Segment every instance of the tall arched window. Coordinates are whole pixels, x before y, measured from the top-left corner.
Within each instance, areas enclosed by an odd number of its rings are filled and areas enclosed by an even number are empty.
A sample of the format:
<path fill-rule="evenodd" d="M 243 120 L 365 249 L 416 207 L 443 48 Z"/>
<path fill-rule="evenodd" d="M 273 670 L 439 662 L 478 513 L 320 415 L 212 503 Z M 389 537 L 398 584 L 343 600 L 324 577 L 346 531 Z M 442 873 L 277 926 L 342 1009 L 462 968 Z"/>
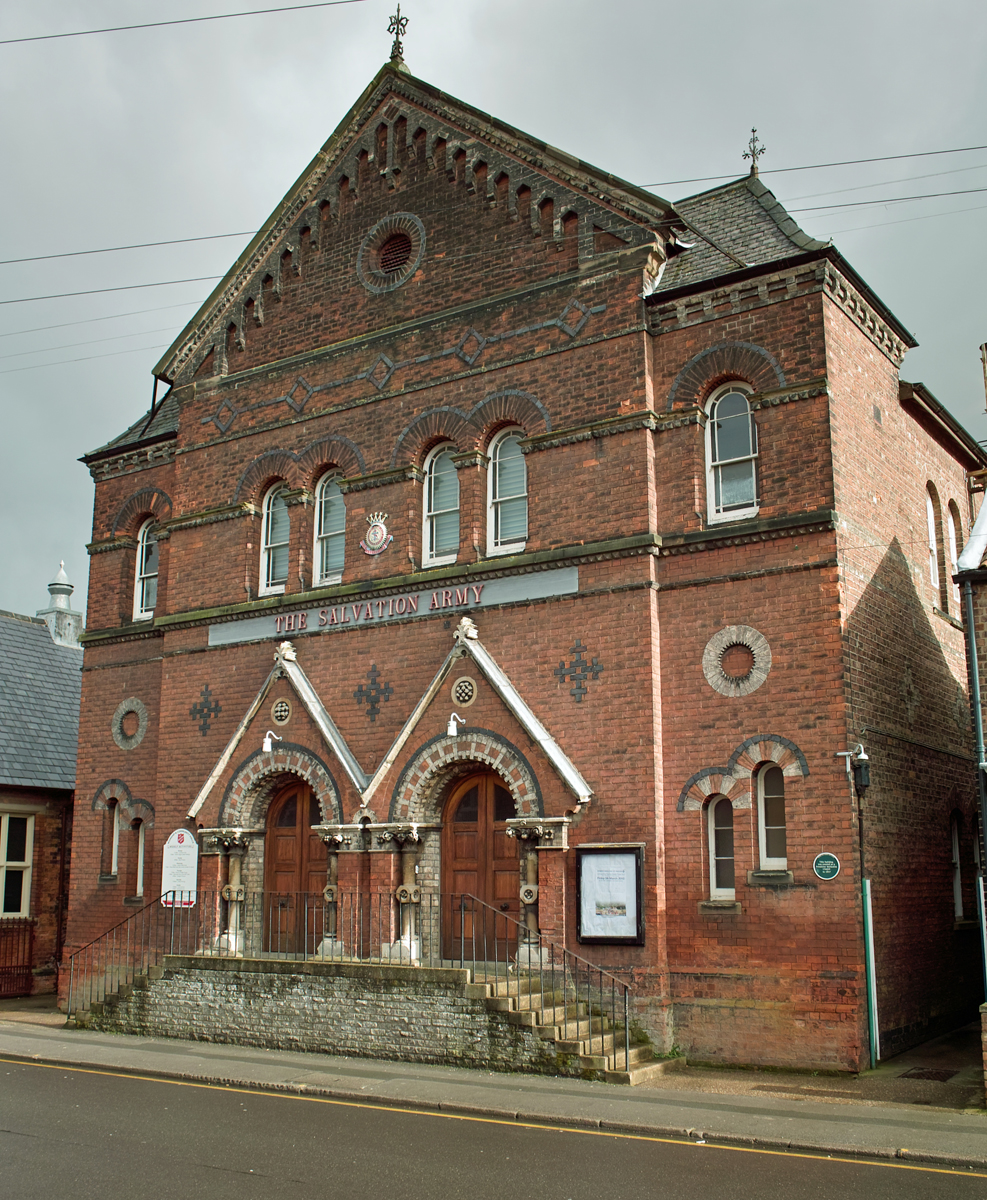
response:
<path fill-rule="evenodd" d="M 730 384 L 715 393 L 708 405 L 707 438 L 707 479 L 708 515 L 711 522 L 729 520 L 756 514 L 759 506 L 757 486 L 757 433 L 746 392 L 740 385 Z"/>
<path fill-rule="evenodd" d="M 289 564 L 290 519 L 284 497 L 285 486 L 279 483 L 267 493 L 263 507 L 262 535 L 261 540 L 260 595 L 283 594 L 288 580 Z"/>
<path fill-rule="evenodd" d="M 459 485 L 457 471 L 452 458 L 452 446 L 445 444 L 432 451 L 425 463 L 423 557 L 423 565 L 442 565 L 455 562 L 459 547 Z"/>
<path fill-rule="evenodd" d="M 710 863 L 710 899 L 735 899 L 734 828 L 734 818 L 732 802 L 725 797 L 711 801 L 708 807 L 708 828 Z"/>
<path fill-rule="evenodd" d="M 962 873 L 960 850 L 961 845 L 960 828 L 960 816 L 954 812 L 950 819 L 950 831 L 952 864 L 952 879 L 954 914 L 956 920 L 963 920 L 964 916 Z"/>
<path fill-rule="evenodd" d="M 947 527 L 950 573 L 953 577 L 958 571 L 958 555 L 960 547 L 961 527 L 958 508 L 954 500 L 950 500 L 947 509 Z M 958 610 L 960 602 L 960 586 L 951 580 L 951 586 L 952 596 Z"/>
<path fill-rule="evenodd" d="M 528 509 L 526 463 L 519 444 L 524 435 L 523 430 L 507 430 L 495 437 L 491 443 L 488 473 L 488 517 L 487 554 L 494 555 L 519 552 L 524 549 L 528 532 Z"/>
<path fill-rule="evenodd" d="M 153 618 L 156 603 L 159 566 L 159 558 L 158 545 L 153 520 L 148 520 L 141 526 L 138 536 L 138 543 L 135 578 L 134 613 L 134 620 Z"/>
<path fill-rule="evenodd" d="M 778 766 L 770 766 L 760 771 L 758 777 L 758 817 L 760 862 L 762 870 L 787 870 L 787 840 L 784 774 Z"/>
<path fill-rule="evenodd" d="M 321 480 L 316 493 L 316 510 L 314 558 L 315 580 L 317 584 L 331 584 L 341 582 L 344 563 L 346 509 L 344 499 L 336 479 L 330 475 Z"/>

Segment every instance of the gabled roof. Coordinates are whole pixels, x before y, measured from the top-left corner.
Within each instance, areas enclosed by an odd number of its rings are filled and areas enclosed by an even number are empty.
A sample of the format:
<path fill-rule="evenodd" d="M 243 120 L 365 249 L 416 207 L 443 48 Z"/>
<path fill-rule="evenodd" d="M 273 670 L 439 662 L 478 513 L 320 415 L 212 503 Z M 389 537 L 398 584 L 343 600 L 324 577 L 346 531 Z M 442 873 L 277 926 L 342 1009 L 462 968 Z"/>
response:
<path fill-rule="evenodd" d="M 178 430 L 179 408 L 177 400 L 169 391 L 157 407 L 150 410 L 121 434 L 107 443 L 84 455 L 80 461 L 87 464 L 100 458 L 143 445 L 168 440 L 176 435 Z"/>
<path fill-rule="evenodd" d="M 83 650 L 56 645 L 44 620 L 0 611 L 0 784 L 9 786 L 72 790 L 75 786 Z"/>
<path fill-rule="evenodd" d="M 675 209 L 692 231 L 683 238 L 693 246 L 678 254 L 668 263 L 656 290 L 656 294 L 735 272 L 743 268 L 763 265 L 809 251 L 821 250 L 830 243 L 811 238 L 804 233 L 771 192 L 758 178 L 748 176 L 676 202 Z"/>

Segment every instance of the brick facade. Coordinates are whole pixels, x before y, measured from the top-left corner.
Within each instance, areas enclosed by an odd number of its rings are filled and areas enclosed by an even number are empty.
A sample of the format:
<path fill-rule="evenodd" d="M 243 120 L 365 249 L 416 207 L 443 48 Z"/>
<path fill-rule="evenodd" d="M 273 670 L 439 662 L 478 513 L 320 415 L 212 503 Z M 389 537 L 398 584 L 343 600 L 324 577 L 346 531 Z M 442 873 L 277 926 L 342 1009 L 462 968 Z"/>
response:
<path fill-rule="evenodd" d="M 387 66 L 156 370 L 172 388 L 157 410 L 87 460 L 96 481 L 69 944 L 77 948 L 125 916 L 137 867 L 136 833 L 122 831 L 117 874 L 104 871 L 108 820 L 97 800 L 109 780 L 146 805 L 144 896 L 157 895 L 162 845 L 171 829 L 253 824 L 243 877 L 261 888 L 270 781 L 296 774 L 312 783 L 329 824 L 424 822 L 419 877 L 445 891 L 438 850 L 445 798 L 469 764 L 500 773 L 521 817 L 554 818 L 567 835 L 537 848 L 541 931 L 632 982 L 636 1019 L 657 1045 L 707 1060 L 858 1070 L 867 1054 L 860 864 L 874 885 L 881 1029 L 887 1049 L 899 1049 L 970 1015 L 981 999 L 973 935 L 954 915 L 948 862 L 950 812 L 960 812 L 968 840 L 975 796 L 962 641 L 950 592 L 930 588 L 925 523 L 926 485 L 955 507 L 961 540 L 972 521 L 966 471 L 984 465 L 983 453 L 953 422 L 937 423 L 899 387 L 898 366 L 911 339 L 834 250 L 802 238 L 687 275 L 694 236 L 673 206 L 549 149 Z M 581 844 L 643 843 L 645 945 L 579 945 L 575 849 Z M 758 438 L 756 512 L 738 520 L 710 519 L 706 404 L 719 385 L 735 382 L 747 391 Z M 593 792 L 581 805 L 538 740 L 482 672 L 463 661 L 477 691 L 455 740 L 445 733 L 458 666 L 427 703 L 403 746 L 386 756 L 448 654 L 466 610 L 493 660 Z M 515 554 L 488 553 L 488 447 L 504 428 L 519 429 L 527 472 L 528 538 Z M 460 490 L 460 544 L 454 564 L 423 563 L 423 472 L 430 451 L 449 442 Z M 321 703 L 367 778 L 390 763 L 369 802 L 286 677 L 275 679 L 254 710 L 281 638 L 289 638 Z M 342 583 L 314 584 L 315 487 L 334 471 L 347 505 Z M 271 486 L 282 485 L 291 523 L 284 594 L 261 596 L 262 505 Z M 759 855 L 759 779 L 776 763 L 784 777 L 788 863 L 772 876 Z M 733 802 L 735 898 L 711 897 L 708 806 L 724 794 Z M 340 848 L 339 886 L 393 888 L 402 876 L 396 850 Z M 153 620 L 133 620 L 137 533 L 148 519 L 158 528 L 160 563 Z M 715 687 L 717 634 L 736 627 L 753 631 L 741 648 L 757 668 L 743 688 Z M 370 267 L 383 229 L 408 237 L 410 273 L 385 291 Z M 111 737 L 112 716 L 124 698 L 140 698 L 149 718 L 141 741 L 125 750 Z M 841 757 L 864 742 L 873 781 L 860 809 Z M 752 205 L 776 242 L 784 236 L 760 193 L 740 180 L 722 201 Z M 384 512 L 392 543 L 373 557 L 359 547 L 371 514 Z M 839 876 L 821 881 L 811 864 L 822 850 L 840 858 Z M 264 757 L 260 742 L 270 728 L 291 744 Z M 223 883 L 227 866 L 209 856 L 202 876 Z M 567 568 L 579 582 L 569 591 L 544 582 Z M 507 597 L 487 606 L 468 590 L 482 585 Z M 277 701 L 291 702 L 287 724 L 273 724 Z M 236 632 L 268 621 L 253 641 Z M 251 711 L 234 752 L 223 752 Z"/>

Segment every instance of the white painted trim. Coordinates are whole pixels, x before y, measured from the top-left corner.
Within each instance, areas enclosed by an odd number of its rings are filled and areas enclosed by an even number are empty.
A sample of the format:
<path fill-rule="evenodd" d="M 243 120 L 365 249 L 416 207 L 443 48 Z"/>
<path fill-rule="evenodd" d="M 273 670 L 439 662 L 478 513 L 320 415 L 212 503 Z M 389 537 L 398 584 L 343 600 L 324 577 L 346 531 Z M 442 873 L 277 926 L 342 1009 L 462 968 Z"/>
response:
<path fill-rule="evenodd" d="M 154 519 L 147 519 L 141 526 L 138 532 L 138 541 L 135 568 L 133 614 L 134 621 L 145 620 L 152 620 L 154 616 L 154 608 L 144 609 L 142 605 L 142 585 L 144 578 L 151 578 L 143 574 L 144 557 L 148 533 L 155 524 Z M 153 577 L 158 581 L 160 573 L 160 569 Z"/>
<path fill-rule="evenodd" d="M 326 473 L 319 479 L 315 492 L 315 518 L 313 524 L 313 586 L 330 586 L 341 582 L 345 568 L 346 502 L 345 496 L 340 492 L 344 515 L 343 528 L 336 536 L 342 537 L 344 549 L 344 568 L 324 576 L 320 574 L 321 567 L 320 524 L 322 512 L 322 493 L 325 486 L 330 483 L 338 484 L 339 474 L 334 470 Z"/>
<path fill-rule="evenodd" d="M 705 428 L 705 449 L 707 504 L 707 519 L 710 524 L 726 523 L 749 518 L 758 514 L 760 506 L 757 465 L 759 458 L 758 431 L 752 415 L 749 410 L 753 451 L 749 457 L 738 461 L 751 461 L 755 492 L 755 503 L 746 508 L 720 513 L 716 511 L 716 495 L 714 471 L 715 465 L 712 460 L 712 445 L 713 423 L 711 410 L 716 402 L 728 392 L 738 392 L 748 397 L 748 411 L 751 391 L 749 386 L 738 381 L 731 381 L 716 389 L 706 402 L 705 409 L 707 418 Z"/>
<path fill-rule="evenodd" d="M 454 564 L 458 557 L 458 545 L 455 553 L 431 557 L 429 550 L 430 540 L 430 520 L 431 514 L 429 504 L 430 469 L 435 460 L 442 454 L 452 455 L 457 450 L 453 443 L 447 442 L 438 445 L 429 453 L 423 465 L 424 479 L 422 485 L 422 567 L 433 567 Z M 455 476 L 457 487 L 457 518 L 459 522 L 459 538 L 461 542 L 461 492 L 457 472 Z"/>
<path fill-rule="evenodd" d="M 5 875 L 8 864 L 6 859 L 7 825 L 10 816 L 24 816 L 27 820 L 24 861 L 12 864 L 16 870 L 23 870 L 22 897 L 21 910 L 16 913 L 0 913 L 0 920 L 31 916 L 31 901 L 33 881 L 33 855 L 34 847 L 35 813 L 13 812 L 5 806 L 0 815 L 0 850 L 4 857 L 0 857 L 0 905 L 4 894 Z"/>
<path fill-rule="evenodd" d="M 269 552 L 268 539 L 268 529 L 270 513 L 270 506 L 275 495 L 287 487 L 285 480 L 280 480 L 271 487 L 264 496 L 262 504 L 262 520 L 260 540 L 260 557 L 258 587 L 258 593 L 260 597 L 284 594 L 287 583 L 267 585 Z M 290 575 L 290 513 L 289 516 L 289 565 L 288 569 Z"/>
<path fill-rule="evenodd" d="M 710 899 L 736 900 L 736 888 L 719 887 L 715 883 L 717 876 L 715 845 L 714 810 L 720 802 L 725 801 L 730 807 L 733 814 L 733 807 L 729 799 L 721 795 L 710 798 L 706 812 L 706 824 L 707 830 L 710 880 L 709 895 Z M 736 832 L 734 828 L 734 870 L 736 875 Z"/>
<path fill-rule="evenodd" d="M 511 427 L 500 430 L 491 441 L 488 450 L 487 485 L 487 519 L 486 552 L 487 557 L 505 556 L 524 552 L 528 534 L 528 479 L 527 462 L 522 454 L 522 459 L 525 475 L 525 487 L 523 495 L 526 503 L 526 537 L 499 546 L 495 545 L 495 530 L 494 487 L 496 476 L 496 452 L 501 442 L 512 436 L 522 438 L 526 436 L 525 431 L 519 427 Z"/>
<path fill-rule="evenodd" d="M 758 771 L 757 782 L 758 842 L 760 870 L 787 870 L 788 862 L 787 857 L 769 857 L 766 853 L 766 836 L 764 806 L 764 781 L 768 771 L 774 766 L 781 772 L 784 786 L 784 773 L 777 763 L 770 762 L 762 765 Z M 785 808 L 786 850 L 788 833 L 788 798 L 786 793 L 784 797 Z"/>

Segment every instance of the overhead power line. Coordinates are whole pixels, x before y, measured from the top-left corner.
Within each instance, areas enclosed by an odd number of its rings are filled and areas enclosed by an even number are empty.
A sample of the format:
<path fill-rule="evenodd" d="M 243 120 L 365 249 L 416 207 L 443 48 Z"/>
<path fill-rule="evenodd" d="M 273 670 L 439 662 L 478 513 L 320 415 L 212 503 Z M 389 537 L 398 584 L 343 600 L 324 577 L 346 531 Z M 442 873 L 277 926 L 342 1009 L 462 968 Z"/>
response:
<path fill-rule="evenodd" d="M 812 206 L 807 208 L 785 210 L 791 213 L 801 213 L 860 207 L 923 200 L 931 198 L 938 198 L 987 192 L 987 187 L 982 188 L 968 189 L 956 191 L 930 193 L 911 196 L 866 200 L 829 205 Z"/>
<path fill-rule="evenodd" d="M 135 353 L 143 353 L 153 351 L 157 352 L 164 348 L 163 346 L 152 346 L 91 356 L 86 356 L 70 360 L 59 360 L 55 362 L 24 367 L 10 368 L 0 371 L 0 375 L 40 369 L 44 367 L 50 367 L 58 365 L 67 365 L 80 362 Z"/>
<path fill-rule="evenodd" d="M 785 168 L 768 168 L 760 169 L 760 174 L 776 174 L 853 165 L 858 165 L 948 154 L 987 150 L 987 145 L 974 146 L 878 157 L 814 164 Z M 719 180 L 737 178 L 736 173 L 709 177 L 699 177 L 639 185 L 646 188 L 668 187 L 700 182 L 714 182 Z"/>
<path fill-rule="evenodd" d="M 134 310 L 129 312 L 117 314 L 108 314 L 104 316 L 31 328 L 0 333 L 0 338 L 19 336 L 39 332 L 65 328 L 111 320 L 125 319 L 133 316 L 173 310 L 177 308 L 186 308 L 194 305 L 199 306 L 202 301 L 196 300 L 144 310 Z"/>
<path fill-rule="evenodd" d="M 159 241 L 148 243 L 131 244 L 104 248 L 65 252 L 40 256 L 31 256 L 0 261 L 0 265 L 8 265 L 107 253 L 137 249 L 176 245 L 235 237 L 254 236 L 255 230 L 215 235 L 209 235 Z"/>
<path fill-rule="evenodd" d="M 7 45 L 87 36 L 115 32 L 146 29 L 223 20 L 275 13 L 324 8 L 365 2 L 365 0 L 321 0 L 323 2 L 263 9 L 162 21 L 150 23 L 134 24 L 44 35 L 38 35 L 0 40 L 0 45 Z"/>
<path fill-rule="evenodd" d="M 83 296 L 149 288 L 196 282 L 217 282 L 222 276 L 200 277 L 187 279 L 130 285 L 98 289 L 93 289 L 64 293 L 0 300 L 0 305 L 6 305 L 64 298 L 70 298 Z"/>

